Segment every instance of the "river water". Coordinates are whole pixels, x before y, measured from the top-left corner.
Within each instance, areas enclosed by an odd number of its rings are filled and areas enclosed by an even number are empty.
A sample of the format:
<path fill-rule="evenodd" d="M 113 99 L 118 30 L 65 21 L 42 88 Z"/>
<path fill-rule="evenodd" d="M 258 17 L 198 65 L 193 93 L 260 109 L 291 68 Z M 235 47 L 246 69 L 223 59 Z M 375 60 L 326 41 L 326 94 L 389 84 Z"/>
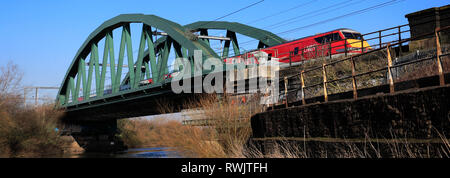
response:
<path fill-rule="evenodd" d="M 155 147 L 151 148 L 139 148 L 129 149 L 122 152 L 116 153 L 87 153 L 77 154 L 65 155 L 62 157 L 69 158 L 177 158 L 181 157 L 174 148 L 164 147 Z"/>

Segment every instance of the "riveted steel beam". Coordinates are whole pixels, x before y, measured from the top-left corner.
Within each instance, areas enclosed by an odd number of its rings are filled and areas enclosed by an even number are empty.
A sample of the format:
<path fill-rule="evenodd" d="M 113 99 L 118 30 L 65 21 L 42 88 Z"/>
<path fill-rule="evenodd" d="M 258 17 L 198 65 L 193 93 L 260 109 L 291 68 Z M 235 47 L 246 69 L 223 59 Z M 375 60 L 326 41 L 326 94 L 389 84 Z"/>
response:
<path fill-rule="evenodd" d="M 216 40 L 221 40 L 225 41 L 227 40 L 231 40 L 230 38 L 218 36 L 201 35 L 200 35 L 196 35 L 196 38 L 202 39 L 205 40 L 203 39 L 208 39 L 209 42 L 209 39 Z M 153 35 L 155 35 L 168 36 L 168 34 L 163 32 L 153 32 Z M 205 31 L 207 31 L 206 28 Z"/>
<path fill-rule="evenodd" d="M 239 23 L 235 22 L 213 21 L 200 21 L 191 24 L 185 25 L 185 28 L 189 29 L 193 31 L 198 31 L 201 29 L 225 30 L 241 34 L 248 37 L 258 40 L 267 46 L 272 46 L 277 45 L 286 41 L 282 38 L 268 31 L 260 29 Z"/>

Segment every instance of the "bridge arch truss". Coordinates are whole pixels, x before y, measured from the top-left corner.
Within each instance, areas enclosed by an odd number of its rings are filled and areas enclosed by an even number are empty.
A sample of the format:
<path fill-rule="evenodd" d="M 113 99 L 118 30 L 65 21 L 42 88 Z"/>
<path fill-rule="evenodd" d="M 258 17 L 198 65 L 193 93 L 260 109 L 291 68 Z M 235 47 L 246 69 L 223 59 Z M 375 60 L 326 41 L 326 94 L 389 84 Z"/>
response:
<path fill-rule="evenodd" d="M 142 89 L 139 82 L 150 78 L 154 82 L 149 87 L 161 85 L 166 82 L 165 75 L 169 73 L 169 57 L 171 52 L 177 57 L 192 59 L 195 50 L 201 50 L 205 59 L 209 57 L 222 58 L 228 57 L 230 46 L 233 46 L 235 54 L 240 54 L 238 40 L 236 34 L 240 34 L 259 41 L 258 48 L 262 48 L 279 44 L 286 41 L 270 32 L 234 22 L 202 21 L 183 26 L 168 20 L 153 15 L 133 14 L 122 14 L 106 21 L 92 32 L 80 47 L 72 61 L 60 87 L 57 97 L 59 107 L 78 107 L 78 105 L 91 105 L 91 101 L 105 100 L 114 95 L 121 95 Z M 208 30 L 226 30 L 226 37 L 230 39 L 226 41 L 220 54 L 213 50 L 208 39 L 199 39 L 197 33 L 204 36 L 208 36 Z M 140 39 L 132 39 L 131 24 L 142 24 L 140 31 Z M 120 40 L 114 40 L 113 30 L 121 30 Z M 100 42 L 104 42 L 103 56 L 99 55 L 99 46 Z M 158 30 L 166 35 L 156 40 L 152 39 L 159 34 Z M 137 49 L 133 48 L 132 41 L 139 40 Z M 115 53 L 114 45 L 119 48 L 119 52 Z M 137 55 L 132 54 L 137 51 Z M 125 70 L 126 75 L 122 75 Z"/>

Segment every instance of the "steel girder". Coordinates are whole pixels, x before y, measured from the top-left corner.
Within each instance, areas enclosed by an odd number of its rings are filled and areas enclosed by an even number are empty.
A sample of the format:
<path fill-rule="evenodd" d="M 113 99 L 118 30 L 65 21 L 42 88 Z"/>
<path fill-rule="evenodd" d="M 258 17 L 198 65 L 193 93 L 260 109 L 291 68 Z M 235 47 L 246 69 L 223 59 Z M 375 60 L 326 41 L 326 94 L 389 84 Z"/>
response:
<path fill-rule="evenodd" d="M 208 35 L 208 30 L 226 30 L 227 32 L 226 36 L 232 40 L 225 42 L 221 58 L 225 58 L 228 57 L 230 45 L 231 43 L 233 46 L 234 54 L 239 54 L 240 52 L 238 41 L 236 33 L 252 38 L 259 41 L 257 48 L 263 48 L 272 46 L 280 44 L 286 41 L 282 38 L 268 31 L 260 29 L 239 23 L 235 22 L 217 21 L 200 21 L 183 26 L 190 32 L 195 32 L 199 31 L 201 35 Z M 158 39 L 155 43 L 155 51 L 162 49 L 167 37 L 163 37 Z M 143 61 L 150 61 L 148 56 L 149 51 L 146 51 L 144 57 Z M 129 74 L 127 74 L 122 84 L 126 84 L 129 83 Z M 209 40 L 206 39 L 198 40 L 209 46 Z M 178 51 L 176 54 L 178 58 Z"/>
<path fill-rule="evenodd" d="M 239 23 L 235 22 L 217 21 L 201 21 L 190 24 L 183 26 L 188 30 L 192 32 L 199 31 L 201 35 L 208 35 L 208 29 L 215 30 L 227 30 L 227 37 L 231 37 L 231 43 L 238 48 L 239 47 L 237 42 L 236 33 L 242 34 L 243 35 L 254 39 L 260 41 L 257 48 L 261 48 L 268 47 L 280 44 L 287 41 L 286 40 L 268 31 L 260 29 Z M 163 36 L 162 38 L 158 39 L 155 43 L 158 48 L 161 48 L 162 43 L 168 38 Z M 228 44 L 227 51 L 230 45 L 229 43 L 225 45 L 224 51 Z M 207 44 L 209 45 L 208 40 L 202 40 Z M 148 53 L 148 51 L 145 52 Z"/>
<path fill-rule="evenodd" d="M 108 59 L 111 77 L 111 93 L 117 93 L 119 89 L 125 50 L 127 54 L 129 71 L 127 75 L 131 82 L 130 88 L 135 90 L 139 85 L 139 81 L 145 77 L 150 78 L 150 68 L 153 80 L 157 82 L 162 78 L 165 71 L 163 69 L 167 68 L 167 62 L 168 54 L 172 45 L 173 45 L 177 54 L 189 57 L 193 55 L 194 50 L 201 50 L 206 57 L 218 57 L 216 53 L 207 44 L 202 41 L 192 38 L 192 33 L 179 24 L 170 21 L 153 15 L 133 14 L 123 14 L 115 17 L 105 22 L 91 33 L 79 49 L 76 54 L 64 78 L 59 90 L 57 97 L 57 101 L 60 106 L 71 104 L 76 104 L 79 96 L 81 85 L 84 89 L 82 93 L 84 101 L 91 99 L 89 94 L 92 84 L 93 77 L 95 77 L 95 88 L 96 97 L 103 97 Z M 142 23 L 143 27 L 140 41 L 138 57 L 134 61 L 133 54 L 133 49 L 131 44 L 130 23 Z M 122 32 L 118 62 L 114 57 L 114 48 L 112 30 L 122 27 Z M 155 45 L 152 39 L 152 34 L 151 27 L 159 29 L 168 34 L 168 37 L 160 44 Z M 102 60 L 102 66 L 99 65 L 98 42 L 105 38 L 105 47 Z M 88 55 L 90 55 L 88 74 L 85 68 Z M 136 70 L 144 66 L 146 71 Z M 143 62 L 144 56 L 149 59 Z M 182 49 L 188 52 L 181 53 Z M 147 43 L 148 49 L 144 49 Z M 73 100 L 70 104 L 69 100 Z"/>
<path fill-rule="evenodd" d="M 183 26 L 192 31 L 200 31 L 200 33 L 207 33 L 207 29 L 222 30 L 227 30 L 227 37 L 229 37 L 233 40 L 230 41 L 235 45 L 237 45 L 236 33 L 238 33 L 251 38 L 258 40 L 259 42 L 258 48 L 262 48 L 277 45 L 286 41 L 282 38 L 268 31 L 260 29 L 239 23 L 235 22 L 215 21 L 201 21 L 190 24 Z"/>

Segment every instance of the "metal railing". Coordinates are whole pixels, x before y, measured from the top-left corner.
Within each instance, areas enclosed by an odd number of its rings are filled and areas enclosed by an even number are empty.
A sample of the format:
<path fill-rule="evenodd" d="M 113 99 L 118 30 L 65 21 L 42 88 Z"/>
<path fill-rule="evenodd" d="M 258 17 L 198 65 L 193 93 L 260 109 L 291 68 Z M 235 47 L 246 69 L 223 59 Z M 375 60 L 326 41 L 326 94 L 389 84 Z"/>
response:
<path fill-rule="evenodd" d="M 344 80 L 351 79 L 352 83 L 353 96 L 354 100 L 358 98 L 358 84 L 356 78 L 362 76 L 368 75 L 376 72 L 387 71 L 388 81 L 391 94 L 395 92 L 395 84 L 391 69 L 430 60 L 436 60 L 437 66 L 436 70 L 438 71 L 439 79 L 439 85 L 441 86 L 445 85 L 445 82 L 443 68 L 443 64 L 440 57 L 442 57 L 450 55 L 450 53 L 442 54 L 441 44 L 439 35 L 441 31 L 450 29 L 450 26 L 442 28 L 436 28 L 434 33 L 424 34 L 414 38 L 410 38 L 394 40 L 392 44 L 390 42 L 382 43 L 386 45 L 370 51 L 328 63 L 323 61 L 322 65 L 303 70 L 300 73 L 284 77 L 284 84 L 285 88 L 284 93 L 284 99 L 283 103 L 286 103 L 286 107 L 288 107 L 288 93 L 293 92 L 300 91 L 302 101 L 302 105 L 307 104 L 305 99 L 307 98 L 305 91 L 306 89 L 322 85 L 323 87 L 323 92 L 324 102 L 328 101 L 328 97 L 327 84 Z M 434 35 L 436 42 L 436 55 L 434 56 L 411 61 L 399 64 L 393 64 L 391 54 L 392 46 L 400 46 L 404 43 L 430 35 Z M 356 73 L 355 61 L 365 55 L 382 50 L 386 50 L 387 58 L 387 66 L 373 70 L 360 73 Z M 331 80 L 327 80 L 327 67 L 345 61 L 349 61 L 352 74 L 350 75 Z M 305 79 L 307 74 L 313 71 L 316 71 L 321 69 L 322 73 L 322 82 L 314 83 L 307 85 L 305 83 Z M 301 86 L 292 90 L 288 90 L 288 80 L 294 77 L 300 77 Z M 399 27 L 389 28 L 391 29 L 399 29 Z"/>
<path fill-rule="evenodd" d="M 295 54 L 295 51 L 291 51 L 278 54 L 272 57 L 280 58 L 280 60 L 289 60 L 289 66 L 292 66 L 292 60 L 297 58 L 301 61 L 323 57 L 329 57 L 330 59 L 336 54 L 342 54 L 346 57 L 355 53 L 362 54 L 376 49 L 385 48 L 387 44 L 391 44 L 391 46 L 397 46 L 399 49 L 399 54 L 403 53 L 403 47 L 405 42 L 410 42 L 410 37 L 409 33 L 411 27 L 413 27 L 426 24 L 435 21 L 431 20 L 412 25 L 406 24 L 363 34 L 360 40 L 355 42 L 348 43 L 347 40 L 349 39 L 342 39 L 334 41 L 323 43 L 319 45 L 309 46 L 299 49 L 297 54 Z M 359 44 L 361 47 L 352 47 L 353 44 Z M 336 53 L 332 53 L 333 50 L 339 50 L 343 50 Z M 450 19 L 450 17 L 441 19 L 441 20 L 445 20 Z M 370 46 L 365 46 L 365 41 Z M 341 42 L 345 44 L 335 45 Z"/>
<path fill-rule="evenodd" d="M 97 89 L 90 89 L 89 94 L 89 96 L 85 96 L 83 90 L 83 88 L 80 88 L 79 94 L 75 101 L 72 98 L 72 92 L 70 93 L 69 98 L 66 104 L 71 104 L 86 101 L 98 97 L 98 93 Z M 112 85 L 106 85 L 103 89 L 103 96 L 116 93 L 117 91 L 119 92 L 132 89 L 130 84 L 127 85 L 119 85 L 113 88 Z M 166 67 L 169 72 L 166 74 L 164 74 L 164 79 L 163 79 L 162 83 L 165 83 L 168 78 L 165 77 L 165 76 L 175 72 L 174 67 L 174 65 L 169 65 Z M 147 79 L 152 79 L 152 75 L 151 71 L 148 77 L 144 71 L 141 75 L 140 81 L 149 80 Z M 141 88 L 155 83 L 149 83 L 147 84 L 139 84 L 137 88 Z"/>
<path fill-rule="evenodd" d="M 360 40 L 354 42 L 348 43 L 348 39 L 342 39 L 334 41 L 323 43 L 319 45 L 309 46 L 298 50 L 297 54 L 293 51 L 281 53 L 273 57 L 278 57 L 282 60 L 289 60 L 289 66 L 292 66 L 292 59 L 299 58 L 300 61 L 319 58 L 324 57 L 328 57 L 331 59 L 334 55 L 338 54 L 342 54 L 346 57 L 355 53 L 359 54 L 366 53 L 372 50 L 383 48 L 389 43 L 398 43 L 401 50 L 402 45 L 400 41 L 408 40 L 410 38 L 403 38 L 408 35 L 408 31 L 410 33 L 409 24 L 399 26 L 363 34 Z M 352 47 L 352 45 L 356 45 L 360 45 L 360 47 Z M 333 50 L 340 50 L 333 53 Z M 369 44 L 368 47 L 365 43 Z M 343 43 L 345 44 L 338 44 Z"/>

